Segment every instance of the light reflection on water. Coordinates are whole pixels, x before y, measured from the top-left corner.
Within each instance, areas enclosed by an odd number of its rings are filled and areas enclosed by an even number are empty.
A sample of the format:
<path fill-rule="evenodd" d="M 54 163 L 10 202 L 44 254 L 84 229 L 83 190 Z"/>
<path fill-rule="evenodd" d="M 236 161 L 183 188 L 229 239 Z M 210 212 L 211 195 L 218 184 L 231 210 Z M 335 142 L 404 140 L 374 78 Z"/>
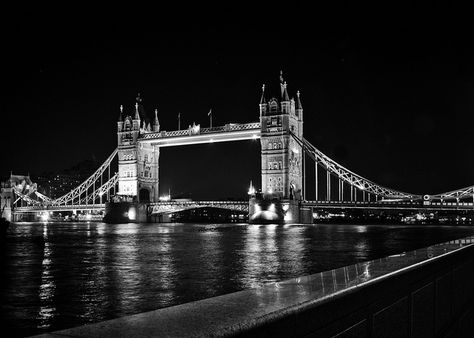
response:
<path fill-rule="evenodd" d="M 474 234 L 474 227 L 426 226 L 334 225 L 179 224 L 129 224 L 109 225 L 101 223 L 21 223 L 11 226 L 5 243 L 2 247 L 0 305 L 2 317 L 7 326 L 19 336 L 23 336 L 65 328 L 160 308 L 262 285 L 268 283 L 313 273 L 414 249 L 436 243 Z M 368 265 L 362 265 L 365 275 L 369 277 Z M 326 285 L 324 287 L 334 289 L 337 285 Z M 349 278 L 349 272 L 345 272 L 343 278 Z"/>

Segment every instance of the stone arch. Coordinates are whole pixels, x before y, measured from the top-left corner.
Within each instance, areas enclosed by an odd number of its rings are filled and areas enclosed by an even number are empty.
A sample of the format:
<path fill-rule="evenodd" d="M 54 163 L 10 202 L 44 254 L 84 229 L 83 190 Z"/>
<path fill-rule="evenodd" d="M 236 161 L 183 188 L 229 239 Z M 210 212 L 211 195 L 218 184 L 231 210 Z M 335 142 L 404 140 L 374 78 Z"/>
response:
<path fill-rule="evenodd" d="M 141 188 L 139 192 L 139 201 L 142 202 L 146 202 L 150 201 L 150 191 L 146 188 Z"/>

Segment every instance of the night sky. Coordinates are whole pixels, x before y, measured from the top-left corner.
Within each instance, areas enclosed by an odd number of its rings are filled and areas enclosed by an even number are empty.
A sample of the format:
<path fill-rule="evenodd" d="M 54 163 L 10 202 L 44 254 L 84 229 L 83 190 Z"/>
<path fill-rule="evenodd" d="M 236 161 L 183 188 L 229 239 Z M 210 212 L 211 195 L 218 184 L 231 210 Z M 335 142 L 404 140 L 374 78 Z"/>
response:
<path fill-rule="evenodd" d="M 262 83 L 268 84 L 272 95 L 277 95 L 279 72 L 282 68 L 291 97 L 300 89 L 304 113 L 304 136 L 323 152 L 356 173 L 387 187 L 418 194 L 443 192 L 474 184 L 474 47 L 473 26 L 419 21 L 400 24 L 329 26 L 315 29 L 311 40 L 298 39 L 297 34 L 287 39 L 267 39 L 279 34 L 234 34 L 224 37 L 217 27 L 202 34 L 168 34 L 164 32 L 152 37 L 120 37 L 116 35 L 44 34 L 35 30 L 13 30 L 3 45 L 5 51 L 1 77 L 4 84 L 0 104 L 4 141 L 0 175 L 37 173 L 64 169 L 90 158 L 103 162 L 116 146 L 116 123 L 121 103 L 126 112 L 133 112 L 136 94 L 140 92 L 150 118 L 157 107 L 162 130 L 177 130 L 177 114 L 181 113 L 182 128 L 195 122 L 206 128 L 210 122 L 206 114 L 212 108 L 214 126 L 230 122 L 241 123 L 258 121 L 258 107 Z M 198 198 L 244 197 L 250 178 L 260 187 L 260 149 L 259 140 L 163 149 L 160 162 L 161 190 Z"/>

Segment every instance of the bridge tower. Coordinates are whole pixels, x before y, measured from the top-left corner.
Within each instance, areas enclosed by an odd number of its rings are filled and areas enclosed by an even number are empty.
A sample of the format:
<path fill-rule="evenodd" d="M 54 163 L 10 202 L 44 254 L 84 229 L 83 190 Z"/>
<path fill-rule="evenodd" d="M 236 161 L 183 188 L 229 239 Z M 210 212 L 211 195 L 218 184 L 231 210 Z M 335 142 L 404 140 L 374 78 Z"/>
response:
<path fill-rule="evenodd" d="M 262 88 L 262 94 L 259 106 L 260 110 L 261 136 L 261 166 L 262 192 L 265 199 L 302 200 L 303 178 L 303 152 L 302 148 L 294 139 L 291 135 L 291 133 L 295 134 L 298 138 L 303 139 L 303 111 L 298 90 L 296 100 L 288 97 L 287 84 L 284 80 L 280 71 L 280 99 L 273 97 L 267 102 L 264 84 Z"/>
<path fill-rule="evenodd" d="M 147 119 L 139 93 L 136 99 L 134 117 L 127 115 L 124 119 L 123 106 L 120 107 L 120 114 L 118 122 L 118 148 L 119 186 L 118 195 L 127 196 L 132 197 L 134 201 L 142 202 L 157 201 L 159 192 L 159 148 L 148 144 L 140 143 L 139 138 L 140 134 L 146 131 L 151 131 L 150 123 Z M 159 124 L 157 114 L 155 114 L 155 120 L 153 126 L 154 131 L 159 131 Z M 142 127 L 139 126 L 142 121 Z"/>

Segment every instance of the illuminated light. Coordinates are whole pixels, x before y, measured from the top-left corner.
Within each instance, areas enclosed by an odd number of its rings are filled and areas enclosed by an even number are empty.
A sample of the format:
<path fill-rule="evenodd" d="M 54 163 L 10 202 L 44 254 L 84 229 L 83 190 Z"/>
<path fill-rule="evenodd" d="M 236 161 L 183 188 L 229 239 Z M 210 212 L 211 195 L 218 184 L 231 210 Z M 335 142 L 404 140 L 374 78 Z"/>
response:
<path fill-rule="evenodd" d="M 284 221 L 292 221 L 292 217 L 291 212 L 287 212 L 284 217 Z"/>
<path fill-rule="evenodd" d="M 91 214 L 87 214 L 85 218 L 86 218 L 86 220 L 90 221 L 92 219 L 92 215 Z"/>
<path fill-rule="evenodd" d="M 283 211 L 285 211 L 286 212 L 289 208 L 289 204 L 284 204 L 282 207 Z"/>
<path fill-rule="evenodd" d="M 268 209 L 268 210 L 272 212 L 276 212 L 275 204 L 273 202 L 272 205 L 271 203 Z"/>
<path fill-rule="evenodd" d="M 358 186 L 359 189 L 361 190 L 365 190 L 365 187 L 361 185 L 362 186 Z"/>
<path fill-rule="evenodd" d="M 128 212 L 128 216 L 129 220 L 135 220 L 136 218 L 136 212 L 134 208 L 130 208 Z"/>
<path fill-rule="evenodd" d="M 159 199 L 161 201 L 169 201 L 171 199 L 170 196 L 171 195 L 162 195 L 164 196 L 160 196 Z"/>
<path fill-rule="evenodd" d="M 295 153 L 299 153 L 299 150 L 297 148 L 293 148 L 292 151 Z"/>
<path fill-rule="evenodd" d="M 41 215 L 41 219 L 43 222 L 47 222 L 49 219 L 49 214 L 47 213 L 45 213 Z"/>
<path fill-rule="evenodd" d="M 101 197 L 104 195 L 104 192 L 101 191 L 101 193 L 100 191 L 98 195 Z"/>
<path fill-rule="evenodd" d="M 248 192 L 249 195 L 251 195 L 255 194 L 255 188 L 253 186 L 252 181 L 250 181 L 250 186 Z"/>
<path fill-rule="evenodd" d="M 268 193 L 271 194 L 273 193 L 273 191 L 270 187 L 270 189 L 268 189 Z"/>
<path fill-rule="evenodd" d="M 209 142 L 212 143 L 214 142 L 214 139 L 210 139 Z"/>
<path fill-rule="evenodd" d="M 252 137 L 252 139 L 257 139 L 258 137 L 258 136 L 254 134 Z"/>

